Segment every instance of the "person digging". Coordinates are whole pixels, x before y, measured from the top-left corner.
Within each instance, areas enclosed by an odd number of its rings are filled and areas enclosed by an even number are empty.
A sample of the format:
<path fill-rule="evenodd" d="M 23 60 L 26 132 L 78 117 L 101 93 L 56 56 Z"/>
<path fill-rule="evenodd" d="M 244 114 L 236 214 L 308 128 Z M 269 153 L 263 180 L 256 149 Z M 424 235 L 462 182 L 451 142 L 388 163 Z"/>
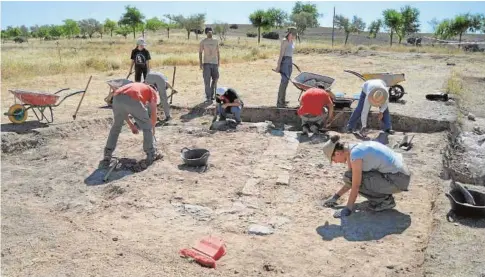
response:
<path fill-rule="evenodd" d="M 109 134 L 104 151 L 104 158 L 100 163 L 100 168 L 108 168 L 125 120 L 133 134 L 138 134 L 139 130 L 133 123 L 129 117 L 131 115 L 143 132 L 143 149 L 147 156 L 146 161 L 146 166 L 150 165 L 155 161 L 161 159 L 162 155 L 157 151 L 154 145 L 155 126 L 157 118 L 157 105 L 159 102 L 159 95 L 154 86 L 143 83 L 131 83 L 117 89 L 113 94 L 113 102 L 112 109 L 114 117 L 114 121 Z M 146 106 L 149 105 L 151 110 L 151 118 L 149 117 Z"/>
<path fill-rule="evenodd" d="M 368 209 L 376 212 L 394 208 L 396 206 L 393 195 L 400 192 L 407 191 L 411 180 L 411 175 L 405 163 L 401 154 L 395 152 L 388 147 L 378 142 L 370 141 L 346 145 L 340 142 L 340 137 L 336 134 L 323 146 L 323 150 L 330 163 L 346 163 L 349 169 L 344 173 L 343 178 L 345 184 L 334 196 L 324 201 L 324 205 L 328 207 L 333 207 L 337 204 L 338 199 L 350 190 L 351 191 L 348 199 L 346 207 L 335 212 L 334 217 L 339 218 L 345 216 L 349 216 L 352 212 L 358 194 L 368 199 Z"/>
<path fill-rule="evenodd" d="M 171 86 L 168 82 L 167 77 L 161 73 L 157 72 L 151 72 L 147 74 L 145 81 L 146 84 L 152 85 L 158 90 L 159 98 L 161 103 L 160 105 L 163 109 L 165 116 L 165 122 L 171 120 L 170 107 L 168 100 L 167 92 L 167 88 L 170 88 L 172 91 L 172 93 L 177 93 Z M 151 112 L 150 106 L 147 106 L 149 115 Z"/>
<path fill-rule="evenodd" d="M 241 114 L 242 108 L 244 104 L 240 98 L 235 90 L 231 88 L 219 87 L 216 91 L 216 113 L 219 117 L 219 121 L 225 121 L 228 113 L 233 114 L 235 118 L 237 124 L 241 124 Z"/>
<path fill-rule="evenodd" d="M 383 130 L 389 134 L 393 134 L 394 132 L 391 125 L 391 119 L 388 106 L 389 102 L 389 96 L 388 89 L 383 81 L 379 79 L 373 79 L 365 82 L 362 87 L 362 90 L 358 104 L 351 116 L 346 127 L 347 132 L 353 132 L 362 137 L 367 137 L 367 121 L 369 112 L 372 107 L 379 107 L 378 120 L 383 123 Z M 360 132 L 356 132 L 355 127 L 360 117 L 362 125 Z"/>
<path fill-rule="evenodd" d="M 311 88 L 305 91 L 302 95 L 300 99 L 300 106 L 297 112 L 302 121 L 302 135 L 308 135 L 310 131 L 314 134 L 319 134 L 319 129 L 323 127 L 324 119 L 324 110 L 325 106 L 328 111 L 326 125 L 327 129 L 334 117 L 334 105 L 332 99 L 332 93 L 324 90 L 324 86 L 319 84 L 316 88 Z"/>

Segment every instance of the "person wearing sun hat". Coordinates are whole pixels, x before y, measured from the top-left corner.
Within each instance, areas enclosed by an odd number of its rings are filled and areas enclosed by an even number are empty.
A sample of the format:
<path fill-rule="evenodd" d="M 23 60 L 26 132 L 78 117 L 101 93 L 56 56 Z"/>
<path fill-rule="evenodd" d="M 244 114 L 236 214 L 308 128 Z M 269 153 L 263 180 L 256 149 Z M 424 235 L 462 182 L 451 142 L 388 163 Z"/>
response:
<path fill-rule="evenodd" d="M 346 206 L 342 210 L 338 210 L 334 215 L 336 218 L 344 216 L 349 216 L 352 212 L 358 194 L 368 199 L 368 209 L 375 211 L 381 211 L 391 209 L 395 207 L 394 194 L 408 190 L 411 178 L 411 174 L 408 169 L 401 154 L 378 142 L 372 141 L 367 141 L 355 144 L 345 144 L 341 142 L 339 135 L 334 135 L 324 144 L 323 149 L 325 156 L 331 162 L 347 164 L 348 170 L 343 174 L 344 185 L 334 196 L 324 201 L 324 205 L 328 207 L 332 207 L 336 205 L 339 198 L 349 191 L 351 191 Z"/>
<path fill-rule="evenodd" d="M 390 134 L 394 133 L 392 129 L 390 115 L 388 107 L 389 101 L 389 96 L 388 89 L 384 81 L 377 79 L 372 79 L 365 82 L 362 87 L 362 90 L 358 104 L 352 114 L 346 127 L 348 132 L 353 132 L 360 117 L 362 126 L 361 132 L 364 137 L 367 124 L 368 115 L 371 107 L 379 107 L 379 112 L 378 117 L 379 121 L 383 123 L 383 130 Z"/>
<path fill-rule="evenodd" d="M 241 123 L 241 111 L 244 104 L 234 89 L 224 87 L 220 87 L 216 89 L 216 111 L 219 118 L 219 122 L 225 120 L 228 112 L 234 115 L 237 124 Z"/>
<path fill-rule="evenodd" d="M 145 48 L 147 44 L 143 38 L 139 38 L 137 41 L 137 47 L 132 50 L 131 56 L 132 64 L 131 62 L 130 73 L 135 66 L 135 82 L 141 82 L 141 77 L 143 74 L 143 79 L 145 80 L 147 75 L 150 70 L 150 63 L 151 57 L 149 51 Z"/>

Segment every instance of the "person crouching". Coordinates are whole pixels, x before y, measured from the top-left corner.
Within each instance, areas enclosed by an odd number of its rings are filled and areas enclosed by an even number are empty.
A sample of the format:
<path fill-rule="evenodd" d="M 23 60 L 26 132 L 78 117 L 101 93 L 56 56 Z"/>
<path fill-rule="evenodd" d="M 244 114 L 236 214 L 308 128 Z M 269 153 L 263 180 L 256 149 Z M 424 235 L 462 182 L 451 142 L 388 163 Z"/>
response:
<path fill-rule="evenodd" d="M 138 134 L 139 130 L 129 118 L 129 114 L 134 118 L 138 126 L 143 132 L 143 149 L 147 156 L 146 162 L 147 166 L 152 164 L 156 160 L 161 159 L 162 155 L 158 153 L 154 145 L 154 140 L 155 126 L 157 118 L 157 105 L 159 101 L 159 94 L 153 86 L 143 83 L 131 83 L 117 89 L 113 94 L 113 102 L 112 109 L 114 117 L 114 121 L 108 137 L 104 152 L 104 158 L 101 162 L 99 167 L 105 167 L 109 166 L 112 155 L 116 147 L 119 136 L 121 132 L 124 121 L 126 121 L 133 134 Z M 149 117 L 146 106 L 149 105 L 151 110 L 151 118 Z"/>
<path fill-rule="evenodd" d="M 244 105 L 242 101 L 235 90 L 230 88 L 221 87 L 216 90 L 217 99 L 216 97 L 216 112 L 219 117 L 219 121 L 226 120 L 227 113 L 230 113 L 234 115 L 237 124 L 241 124 L 241 111 Z"/>
<path fill-rule="evenodd" d="M 308 135 L 310 131 L 315 134 L 319 133 L 319 129 L 323 127 L 324 117 L 324 108 L 326 107 L 328 111 L 326 126 L 328 127 L 334 116 L 334 105 L 332 100 L 332 96 L 331 92 L 325 91 L 323 86 L 317 86 L 319 87 L 307 89 L 302 95 L 300 99 L 300 107 L 297 112 L 300 117 L 302 121 L 302 135 Z"/>
<path fill-rule="evenodd" d="M 349 216 L 352 212 L 358 193 L 368 199 L 369 209 L 375 211 L 381 211 L 394 208 L 396 206 L 393 195 L 400 192 L 407 191 L 410 183 L 411 175 L 405 163 L 401 154 L 395 152 L 388 147 L 378 142 L 370 141 L 345 145 L 340 142 L 340 136 L 334 135 L 323 147 L 323 151 L 329 160 L 336 163 L 343 163 L 348 165 L 348 171 L 344 173 L 343 179 L 345 184 L 335 195 L 324 202 L 324 206 L 335 206 L 340 197 L 350 190 L 351 191 L 345 208 L 336 212 L 333 216 L 337 218 L 344 216 Z"/>

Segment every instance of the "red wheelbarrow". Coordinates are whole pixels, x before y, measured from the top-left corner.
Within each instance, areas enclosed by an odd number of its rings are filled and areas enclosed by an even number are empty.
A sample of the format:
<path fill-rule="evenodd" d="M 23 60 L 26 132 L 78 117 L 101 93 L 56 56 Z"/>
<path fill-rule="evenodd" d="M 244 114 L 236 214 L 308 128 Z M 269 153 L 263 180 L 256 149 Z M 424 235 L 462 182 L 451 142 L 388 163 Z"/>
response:
<path fill-rule="evenodd" d="M 72 96 L 80 94 L 84 94 L 80 101 L 76 112 L 73 116 L 74 120 L 85 93 L 89 85 L 91 78 L 90 78 L 85 90 L 76 91 L 65 96 L 62 100 L 58 102 L 60 96 L 57 94 L 70 88 L 61 89 L 53 94 L 41 92 L 30 91 L 19 89 L 9 90 L 22 104 L 17 103 L 9 107 L 8 113 L 4 113 L 13 124 L 20 124 L 25 122 L 28 117 L 28 110 L 32 110 L 38 121 L 44 120 L 48 123 L 53 123 L 53 113 L 52 108 L 60 105 L 63 101 Z M 47 114 L 47 110 L 50 114 L 50 120 Z"/>

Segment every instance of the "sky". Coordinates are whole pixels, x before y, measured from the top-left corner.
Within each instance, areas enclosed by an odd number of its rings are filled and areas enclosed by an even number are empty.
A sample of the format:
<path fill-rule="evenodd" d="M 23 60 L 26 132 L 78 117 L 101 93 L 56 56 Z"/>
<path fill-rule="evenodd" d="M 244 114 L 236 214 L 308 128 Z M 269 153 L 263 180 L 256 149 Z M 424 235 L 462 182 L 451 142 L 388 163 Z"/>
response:
<path fill-rule="evenodd" d="M 174 1 L 132 1 L 128 2 L 116 1 L 15 1 L 1 1 L 1 28 L 5 29 L 8 25 L 17 26 L 26 25 L 26 26 L 50 24 L 62 24 L 62 20 L 69 19 L 78 20 L 92 18 L 102 21 L 108 18 L 118 21 L 126 5 L 136 6 L 147 18 L 162 17 L 166 14 L 185 15 L 200 13 L 206 13 L 206 24 L 211 24 L 215 21 L 220 21 L 232 24 L 249 24 L 249 14 L 258 9 L 279 8 L 290 13 L 295 2 L 243 1 L 202 2 Z M 378 18 L 382 18 L 382 11 L 386 9 L 399 9 L 403 6 L 408 4 L 420 10 L 421 32 L 431 32 L 433 28 L 427 23 L 434 18 L 439 20 L 453 17 L 458 14 L 467 13 L 485 13 L 485 2 L 472 2 L 458 1 L 454 2 L 440 1 L 416 2 L 387 1 L 377 2 L 317 1 L 312 3 L 316 4 L 319 12 L 324 15 L 318 20 L 322 27 L 332 27 L 333 6 L 336 10 L 336 14 L 341 14 L 350 18 L 355 15 L 361 17 L 367 24 Z"/>

